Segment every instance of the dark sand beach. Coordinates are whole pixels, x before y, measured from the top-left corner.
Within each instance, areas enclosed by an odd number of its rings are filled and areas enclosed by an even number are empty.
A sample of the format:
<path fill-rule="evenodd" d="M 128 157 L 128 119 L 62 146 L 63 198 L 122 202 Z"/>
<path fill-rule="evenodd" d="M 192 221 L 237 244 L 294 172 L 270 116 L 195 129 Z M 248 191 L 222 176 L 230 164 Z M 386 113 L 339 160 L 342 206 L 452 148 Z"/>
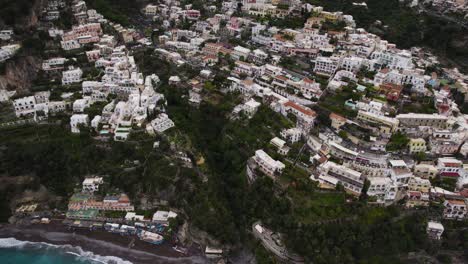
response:
<path fill-rule="evenodd" d="M 57 245 L 69 245 L 81 248 L 86 251 L 90 251 L 101 256 L 115 256 L 134 263 L 140 263 L 144 264 L 149 263 L 155 264 L 164 263 L 176 263 L 189 264 L 210 263 L 202 254 L 200 250 L 195 248 L 189 249 L 186 255 L 185 255 L 174 250 L 168 242 L 161 245 L 153 245 L 140 240 L 134 236 L 124 236 L 107 232 L 103 230 L 90 231 L 85 229 L 77 230 L 70 230 L 63 224 L 57 222 L 53 222 L 49 224 L 35 224 L 26 226 L 4 225 L 0 226 L 0 238 L 14 237 L 19 240 L 35 242 L 44 242 Z M 133 244 L 131 248 L 128 247 Z"/>

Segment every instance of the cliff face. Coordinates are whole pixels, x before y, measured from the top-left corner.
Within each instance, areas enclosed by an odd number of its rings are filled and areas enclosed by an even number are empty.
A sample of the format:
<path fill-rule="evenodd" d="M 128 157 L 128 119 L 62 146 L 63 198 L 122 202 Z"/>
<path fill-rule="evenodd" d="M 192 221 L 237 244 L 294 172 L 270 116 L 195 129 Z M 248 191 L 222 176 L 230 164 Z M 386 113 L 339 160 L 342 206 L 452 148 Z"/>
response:
<path fill-rule="evenodd" d="M 0 89 L 15 90 L 20 94 L 27 92 L 31 86 L 32 82 L 37 76 L 37 74 L 41 66 L 41 61 L 40 57 L 28 55 L 30 53 L 19 53 L 27 55 L 20 55 L 4 62 L 0 76 Z M 39 18 L 41 11 L 47 4 L 48 0 L 31 0 L 26 4 L 21 3 L 25 0 L 19 0 L 18 2 L 10 1 L 2 12 L 6 12 L 11 16 L 15 16 L 14 23 L 11 23 L 12 19 L 0 18 L 0 25 L 4 24 L 15 29 L 16 39 L 20 42 L 35 33 L 35 29 L 39 24 Z M 19 13 L 18 9 L 22 6 L 30 10 L 23 10 Z M 11 10 L 11 12 L 6 11 Z"/>
<path fill-rule="evenodd" d="M 28 91 L 31 87 L 32 82 L 37 76 L 37 74 L 41 66 L 41 59 L 32 56 L 28 56 L 24 57 L 18 57 L 5 62 L 5 74 L 0 76 L 0 89 L 15 90 L 20 94 Z"/>
<path fill-rule="evenodd" d="M 47 4 L 49 0 L 9 0 L 5 1 L 1 1 L 0 16 L 0 26 L 3 27 L 13 28 L 22 30 L 26 30 L 31 29 L 37 26 L 39 21 L 38 17 L 40 16 L 41 11 Z"/>

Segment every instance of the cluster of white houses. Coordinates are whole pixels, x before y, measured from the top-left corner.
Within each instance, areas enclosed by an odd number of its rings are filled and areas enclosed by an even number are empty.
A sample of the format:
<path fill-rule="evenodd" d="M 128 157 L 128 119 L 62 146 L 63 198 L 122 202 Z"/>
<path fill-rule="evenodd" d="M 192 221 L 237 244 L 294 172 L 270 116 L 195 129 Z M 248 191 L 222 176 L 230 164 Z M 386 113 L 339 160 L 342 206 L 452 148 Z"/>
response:
<path fill-rule="evenodd" d="M 9 59 L 15 55 L 16 53 L 21 47 L 19 44 L 13 44 L 9 45 L 5 45 L 0 47 L 0 63 L 5 61 Z"/>
<path fill-rule="evenodd" d="M 203 67 L 198 80 L 192 80 L 188 101 L 197 106 L 202 100 L 203 81 L 209 79 L 221 60 L 230 60 L 226 90 L 242 94 L 245 100 L 234 109 L 233 114 L 243 113 L 251 119 L 262 105 L 295 121 L 294 126 L 284 130 L 270 142 L 280 155 L 273 156 L 266 148 L 257 150 L 247 163 L 247 174 L 252 181 L 261 173 L 275 180 L 288 168 L 281 156 L 286 156 L 293 144 L 303 140 L 311 151 L 312 174 L 310 178 L 324 188 L 334 188 L 339 185 L 352 195 L 359 196 L 368 184 L 367 194 L 372 202 L 389 205 L 405 199 L 407 207 L 428 206 L 430 200 L 442 199 L 444 219 L 463 219 L 467 218 L 468 166 L 456 154 L 468 155 L 468 116 L 462 114 L 454 100 L 449 87 L 442 85 L 436 73 L 427 74 L 425 68 L 433 63 L 418 55 L 417 50 L 403 50 L 373 34 L 356 27 L 353 17 L 339 12 L 325 12 L 323 8 L 295 1 L 240 1 L 223 1 L 221 11 L 215 6 L 209 6 L 212 16 L 202 21 L 200 10 L 194 10 L 192 5 L 180 6 L 177 1 L 168 0 L 163 3 L 147 5 L 141 12 L 159 22 L 166 31 L 158 37 L 159 45 L 155 51 L 176 66 L 187 64 Z M 165 111 L 166 101 L 164 96 L 156 91 L 160 81 L 157 75 L 143 76 L 127 48 L 119 43 L 128 43 L 137 39 L 135 31 L 107 21 L 94 10 L 88 10 L 84 1 L 75 1 L 72 8 L 75 17 L 79 23 L 66 33 L 57 28 L 49 30 L 50 35 L 61 38 L 60 44 L 63 49 L 69 51 L 87 47 L 86 57 L 102 74 L 94 80 L 83 80 L 83 69 L 67 65 L 67 59 L 57 57 L 44 60 L 41 68 L 47 72 L 61 72 L 63 86 L 81 85 L 80 99 L 71 100 L 64 95 L 62 101 L 49 101 L 50 92 L 39 92 L 13 101 L 17 117 L 71 110 L 70 126 L 73 133 L 79 133 L 83 127 L 91 127 L 102 136 L 113 135 L 114 140 L 126 141 L 134 126 L 144 127 L 149 134 L 162 133 L 176 126 Z M 331 127 L 315 136 L 310 133 L 318 117 L 312 106 L 326 95 L 344 93 L 349 88 L 354 98 L 345 101 L 343 106 L 357 114 L 349 119 L 336 113 L 330 113 Z M 92 195 L 77 195 L 69 204 L 70 211 L 95 210 L 118 210 L 130 212 L 134 210 L 126 196 L 108 197 L 96 202 Z M 281 29 L 258 22 L 254 17 L 283 17 L 309 11 L 311 16 L 301 28 Z M 399 113 L 395 105 L 412 100 L 404 94 L 409 91 L 418 97 L 431 97 L 434 113 Z M 317 81 L 307 72 L 292 71 L 282 63 L 289 56 L 297 56 L 312 63 L 311 72 L 318 76 Z M 389 153 L 384 152 L 389 139 L 398 132 L 408 136 L 409 141 L 405 149 Z M 430 178 L 450 178 L 457 182 L 455 190 L 448 191 L 431 185 Z M 103 178 L 87 178 L 83 183 L 83 193 L 92 194 L 98 190 Z M 468 102 L 468 84 L 466 76 L 452 72 L 458 88 L 463 91 Z M 254 49 L 247 44 L 233 45 L 223 42 L 224 37 L 239 38 L 246 35 L 250 36 L 249 43 L 254 43 Z M 439 239 L 444 227 L 432 221 L 428 226 L 428 234 Z M 60 1 L 50 1 L 47 16 L 52 21 L 60 8 Z M 86 110 L 96 103 L 106 103 L 100 115 L 89 116 Z M 173 212 L 161 212 L 154 215 L 154 221 L 162 221 L 175 216 Z M 333 31 L 322 28 L 324 22 L 344 25 L 340 31 Z M 119 36 L 104 35 L 101 23 L 112 26 Z M 433 161 L 416 162 L 411 155 L 426 153 Z M 172 25 L 179 25 L 188 20 L 194 25 L 188 29 L 178 29 Z M 181 83 L 180 76 L 173 76 L 167 81 L 175 87 Z M 235 17 L 239 7 L 250 16 Z M 346 131 L 346 140 L 336 135 Z"/>
<path fill-rule="evenodd" d="M 293 115 L 297 121 L 295 127 L 283 131 L 270 142 L 281 155 L 287 155 L 290 145 L 304 138 L 315 154 L 311 159 L 318 167 L 311 178 L 325 187 L 340 184 L 349 192 L 358 195 L 362 192 L 366 180 L 371 183 L 367 193 L 376 203 L 391 204 L 405 198 L 409 207 L 428 205 L 430 198 L 447 192 L 431 185 L 429 178 L 438 177 L 449 177 L 458 180 L 457 189 L 446 199 L 465 203 L 467 179 L 466 167 L 460 159 L 455 168 L 445 165 L 457 153 L 468 154 L 467 134 L 468 130 L 468 118 L 460 112 L 448 88 L 441 83 L 436 73 L 427 74 L 426 67 L 437 63 L 437 58 L 421 56 L 419 49 L 402 50 L 387 41 L 356 26 L 353 17 L 339 12 L 328 12 L 319 7 L 290 0 L 286 6 L 273 1 L 242 1 L 241 10 L 251 16 L 238 17 L 233 14 L 239 9 L 238 1 L 223 1 L 221 10 L 209 7 L 215 14 L 207 19 L 191 18 L 193 25 L 190 29 L 177 29 L 169 25 L 181 23 L 185 14 L 192 12 L 191 6 L 178 7 L 173 0 L 162 4 L 150 4 L 143 10 L 144 14 L 162 22 L 163 27 L 167 29 L 159 38 L 160 45 L 156 51 L 176 65 L 188 63 L 207 68 L 217 65 L 221 58 L 230 58 L 233 62 L 228 80 L 228 90 L 242 93 L 246 100 L 234 109 L 233 114 L 244 112 L 249 118 L 256 112 L 260 103 L 286 116 Z M 308 135 L 318 116 L 309 106 L 322 99 L 326 89 L 330 93 L 340 93 L 342 89 L 352 87 L 352 92 L 360 96 L 359 100 L 346 100 L 344 107 L 357 112 L 356 118 L 349 119 L 334 113 L 329 116 L 335 133 L 345 131 L 352 144 L 342 143 L 340 139 L 326 136 L 318 138 Z M 258 171 L 276 179 L 287 166 L 260 148 L 248 162 L 247 171 L 252 180 Z M 435 158 L 435 162 L 416 162 L 408 155 L 404 159 L 383 153 L 391 135 L 396 133 L 403 133 L 409 137 L 409 143 L 401 153 L 413 155 L 423 153 Z M 281 29 L 258 22 L 254 17 L 275 16 L 279 18 L 294 14 L 305 10 L 312 14 L 302 28 Z M 432 97 L 434 113 L 401 113 L 388 102 L 404 102 L 411 99 L 405 95 L 408 91 L 421 97 Z M 329 80 L 324 84 L 316 81 L 309 75 L 290 70 L 279 65 L 281 57 L 298 56 L 312 61 L 312 72 Z M 218 40 L 220 36 L 239 37 L 246 31 L 251 31 L 250 42 L 255 44 L 255 50 L 247 44 L 233 46 Z M 199 87 L 194 86 L 190 92 L 190 102 L 200 102 Z M 322 28 L 324 22 L 344 25 L 340 31 L 333 31 Z M 456 83 L 468 92 L 465 76 L 457 72 Z M 370 88 L 378 97 L 367 97 Z M 365 130 L 364 136 L 352 133 L 360 130 Z M 173 77 L 169 82 L 178 83 L 180 79 Z M 163 121 L 167 118 L 163 115 L 157 118 Z M 452 218 L 447 211 L 445 217 Z"/>
<path fill-rule="evenodd" d="M 83 80 L 83 71 L 80 67 L 72 66 L 67 66 L 67 58 L 55 57 L 42 61 L 42 70 L 51 73 L 61 73 L 61 79 L 62 85 L 81 85 L 82 89 L 79 95 L 79 99 L 72 100 L 70 94 L 62 94 L 63 101 L 49 101 L 50 92 L 39 92 L 31 96 L 16 99 L 13 103 L 17 117 L 35 116 L 40 111 L 46 115 L 64 111 L 73 112 L 70 121 L 70 125 L 72 133 L 79 133 L 82 128 L 90 126 L 102 136 L 114 135 L 114 140 L 122 141 L 127 139 L 133 125 L 142 126 L 147 123 L 146 128 L 149 133 L 161 133 L 175 125 L 164 112 L 164 96 L 154 90 L 159 81 L 158 75 L 152 75 L 144 77 L 138 70 L 134 58 L 129 53 L 125 46 L 118 46 L 118 36 L 125 42 L 133 40 L 133 36 L 125 29 L 119 25 L 110 23 L 120 35 L 102 35 L 101 23 L 108 22 L 93 10 L 87 10 L 86 5 L 82 0 L 73 4 L 74 15 L 80 17 L 78 25 L 73 26 L 72 30 L 61 34 L 61 45 L 64 50 L 72 50 L 87 45 L 93 48 L 85 52 L 87 59 L 101 72 L 99 80 Z M 106 103 L 100 115 L 89 116 L 86 110 L 96 103 Z M 147 120 L 148 115 L 158 114 L 154 121 Z"/>

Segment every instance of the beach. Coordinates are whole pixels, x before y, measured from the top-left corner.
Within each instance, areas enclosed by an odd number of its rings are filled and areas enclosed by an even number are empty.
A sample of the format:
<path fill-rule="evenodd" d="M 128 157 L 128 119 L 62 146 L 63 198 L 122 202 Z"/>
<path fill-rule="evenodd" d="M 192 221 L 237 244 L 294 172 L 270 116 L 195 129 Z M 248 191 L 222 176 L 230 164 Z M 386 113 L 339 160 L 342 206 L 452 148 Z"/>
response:
<path fill-rule="evenodd" d="M 100 230 L 91 231 L 86 229 L 74 230 L 69 230 L 66 226 L 59 222 L 52 222 L 48 224 L 34 224 L 26 226 L 20 226 L 5 224 L 0 227 L 0 238 L 14 238 L 21 241 L 38 242 L 44 242 L 50 244 L 62 246 L 69 245 L 80 248 L 84 251 L 89 251 L 95 254 L 103 256 L 113 256 L 135 263 L 140 263 L 144 264 L 148 263 L 172 263 L 193 264 L 210 263 L 202 254 L 200 250 L 196 248 L 190 248 L 185 255 L 174 250 L 168 242 L 161 245 L 153 245 L 137 239 L 136 236 L 124 236 L 107 232 L 108 231 Z M 131 249 L 128 245 L 132 245 Z"/>

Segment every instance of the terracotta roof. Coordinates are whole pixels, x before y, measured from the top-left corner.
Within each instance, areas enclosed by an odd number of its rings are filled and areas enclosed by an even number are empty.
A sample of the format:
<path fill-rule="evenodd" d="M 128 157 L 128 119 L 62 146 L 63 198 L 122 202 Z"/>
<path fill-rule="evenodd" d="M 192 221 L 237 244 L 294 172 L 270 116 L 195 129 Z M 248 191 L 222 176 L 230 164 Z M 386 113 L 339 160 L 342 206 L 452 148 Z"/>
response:
<path fill-rule="evenodd" d="M 305 78 L 302 80 L 306 83 L 315 83 L 315 81 L 308 78 Z"/>
<path fill-rule="evenodd" d="M 443 177 L 459 177 L 459 173 L 457 172 L 442 172 L 440 175 Z"/>
<path fill-rule="evenodd" d="M 316 115 L 315 111 L 312 110 L 301 106 L 291 101 L 289 101 L 284 104 L 286 107 L 290 107 L 293 108 L 298 111 L 301 112 L 306 115 L 311 116 L 316 116 Z"/>
<path fill-rule="evenodd" d="M 253 85 L 254 84 L 253 80 L 249 79 L 246 79 L 241 82 L 245 85 Z"/>
<path fill-rule="evenodd" d="M 205 46 L 221 47 L 223 47 L 223 44 L 219 43 L 206 43 Z"/>
<path fill-rule="evenodd" d="M 234 64 L 239 64 L 248 66 L 252 66 L 252 64 L 250 63 L 238 60 L 234 62 L 236 63 Z"/>
<path fill-rule="evenodd" d="M 286 41 L 283 36 L 279 34 L 276 34 L 272 37 L 275 37 L 273 38 L 279 41 Z"/>
<path fill-rule="evenodd" d="M 329 119 L 336 119 L 342 121 L 346 121 L 346 118 L 343 117 L 337 114 L 333 113 L 331 113 L 329 117 L 331 118 Z"/>
<path fill-rule="evenodd" d="M 447 200 L 448 203 L 456 205 L 465 205 L 465 202 L 462 200 Z"/>
<path fill-rule="evenodd" d="M 218 58 L 216 56 L 212 55 L 206 55 L 204 58 L 204 60 L 215 60 Z"/>
<path fill-rule="evenodd" d="M 287 81 L 288 79 L 288 78 L 282 75 L 279 75 L 275 76 L 275 78 L 280 80 Z"/>

